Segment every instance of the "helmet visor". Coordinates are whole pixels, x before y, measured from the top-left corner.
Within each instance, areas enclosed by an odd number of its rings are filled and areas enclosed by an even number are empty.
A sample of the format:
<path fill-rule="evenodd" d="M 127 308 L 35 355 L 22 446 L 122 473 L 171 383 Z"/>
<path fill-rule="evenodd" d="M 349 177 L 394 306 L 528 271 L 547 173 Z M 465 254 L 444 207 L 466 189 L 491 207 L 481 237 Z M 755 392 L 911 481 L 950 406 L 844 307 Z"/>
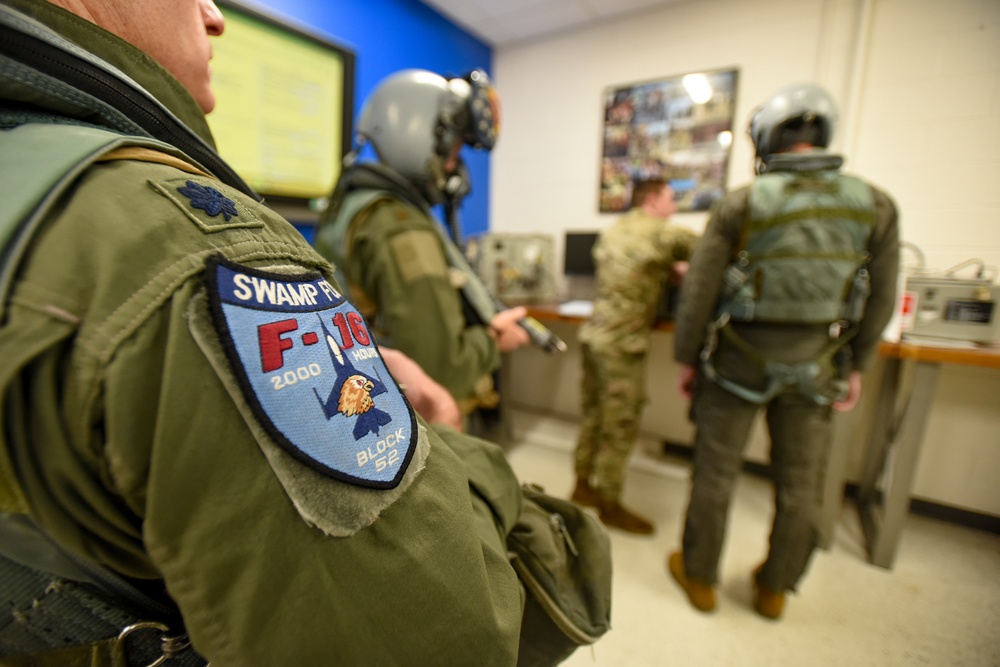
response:
<path fill-rule="evenodd" d="M 498 137 L 500 129 L 500 105 L 499 96 L 494 85 L 485 71 L 476 69 L 463 78 L 470 84 L 470 90 L 467 106 L 469 117 L 469 124 L 463 139 L 466 143 L 474 148 L 489 150 L 493 148 Z"/>

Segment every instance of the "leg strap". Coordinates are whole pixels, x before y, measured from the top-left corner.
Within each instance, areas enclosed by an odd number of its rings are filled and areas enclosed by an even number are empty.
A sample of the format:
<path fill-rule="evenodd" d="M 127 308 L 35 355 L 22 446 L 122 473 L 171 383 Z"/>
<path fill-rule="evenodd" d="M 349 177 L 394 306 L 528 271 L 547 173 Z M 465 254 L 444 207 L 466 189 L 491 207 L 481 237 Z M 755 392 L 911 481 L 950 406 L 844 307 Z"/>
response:
<path fill-rule="evenodd" d="M 842 333 L 838 326 L 838 335 L 834 335 L 816 359 L 795 364 L 786 364 L 773 361 L 737 334 L 727 313 L 722 315 L 711 327 L 708 342 L 701 352 L 701 368 L 706 377 L 733 394 L 755 404 L 765 404 L 780 393 L 793 390 L 805 395 L 820 405 L 829 405 L 847 394 L 847 382 L 842 378 L 833 379 L 833 390 L 818 385 L 817 381 L 823 369 L 857 332 L 856 327 Z M 715 367 L 714 360 L 719 334 L 736 347 L 748 359 L 764 370 L 768 383 L 764 390 L 754 390 L 743 386 L 720 375 Z"/>

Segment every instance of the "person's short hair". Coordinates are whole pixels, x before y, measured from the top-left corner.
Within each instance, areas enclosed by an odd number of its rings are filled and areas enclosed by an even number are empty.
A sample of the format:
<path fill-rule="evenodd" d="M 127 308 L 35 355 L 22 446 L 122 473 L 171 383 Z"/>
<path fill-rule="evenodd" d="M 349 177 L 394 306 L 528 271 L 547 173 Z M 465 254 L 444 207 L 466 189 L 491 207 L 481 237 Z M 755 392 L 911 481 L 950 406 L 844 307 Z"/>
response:
<path fill-rule="evenodd" d="M 637 208 L 642 207 L 647 196 L 658 194 L 668 183 L 665 179 L 649 179 L 636 181 L 633 185 L 632 189 L 631 208 Z"/>

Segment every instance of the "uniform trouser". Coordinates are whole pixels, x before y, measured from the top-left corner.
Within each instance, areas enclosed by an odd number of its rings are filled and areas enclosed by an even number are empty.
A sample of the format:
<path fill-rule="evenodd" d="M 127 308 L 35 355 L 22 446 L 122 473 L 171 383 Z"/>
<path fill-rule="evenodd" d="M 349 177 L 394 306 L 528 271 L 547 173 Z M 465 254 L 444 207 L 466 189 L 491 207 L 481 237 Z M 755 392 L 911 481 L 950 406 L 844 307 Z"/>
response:
<path fill-rule="evenodd" d="M 818 540 L 818 515 L 826 464 L 832 436 L 831 409 L 796 393 L 781 394 L 764 407 L 771 443 L 770 456 L 775 495 L 775 509 L 767 558 L 756 579 L 772 591 L 794 590 L 805 570 Z M 747 402 L 702 377 L 691 410 L 698 430 L 695 443 L 691 495 L 684 528 L 683 545 L 685 572 L 692 579 L 713 585 L 717 582 L 719 561 L 725 537 L 728 512 L 734 485 L 742 466 L 742 458 L 755 415 L 762 406 Z"/>
<path fill-rule="evenodd" d="M 624 481 L 624 467 L 637 435 L 640 416 L 645 399 L 645 380 L 646 354 L 640 353 L 597 352 L 592 346 L 584 344 L 582 348 L 583 367 L 582 400 L 583 420 L 575 457 L 575 469 L 578 477 L 589 479 L 591 484 L 605 500 L 615 500 L 620 497 Z"/>

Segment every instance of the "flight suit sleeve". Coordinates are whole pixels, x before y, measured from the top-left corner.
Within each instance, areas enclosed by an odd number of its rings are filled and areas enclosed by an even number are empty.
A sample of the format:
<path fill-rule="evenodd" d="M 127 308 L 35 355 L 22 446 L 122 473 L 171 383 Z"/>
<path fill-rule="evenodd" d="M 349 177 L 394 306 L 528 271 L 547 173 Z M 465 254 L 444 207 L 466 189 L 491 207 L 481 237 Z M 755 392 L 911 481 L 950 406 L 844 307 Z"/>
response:
<path fill-rule="evenodd" d="M 327 535 L 304 518 L 299 509 L 309 498 L 291 498 L 258 446 L 262 434 L 240 409 L 190 334 L 194 306 L 182 292 L 120 351 L 106 371 L 108 452 L 128 503 L 143 512 L 143 539 L 153 563 L 182 612 L 194 645 L 215 665 L 402 664 L 468 665 L 475 664 L 513 665 L 522 604 L 519 586 L 507 562 L 499 521 L 484 524 L 483 516 L 513 514 L 517 507 L 490 512 L 487 500 L 471 489 L 466 465 L 428 428 L 430 451 L 425 466 L 403 495 L 370 525 L 345 538 Z M 513 474 L 494 466 L 495 486 L 517 489 Z M 353 493 L 348 484 L 315 477 L 316 492 L 336 487 L 344 494 Z M 475 441 L 465 446 L 495 462 L 497 457 L 481 451 L 486 445 Z M 152 442 L 148 452 L 128 446 L 129 442 Z M 133 411 L 134 404 L 155 405 L 155 410 Z M 158 364 L 164 364 L 164 374 L 147 372 Z"/>
<path fill-rule="evenodd" d="M 467 326 L 460 295 L 450 279 L 444 252 L 434 222 L 415 209 L 398 202 L 380 204 L 356 233 L 351 248 L 350 275 L 375 302 L 381 325 L 389 334 L 393 346 L 408 355 L 458 400 L 469 397 L 478 378 L 500 367 L 500 351 L 484 325 Z"/>
<path fill-rule="evenodd" d="M 682 364 L 696 364 L 705 341 L 709 325 L 714 317 L 722 288 L 725 269 L 732 259 L 733 249 L 737 246 L 744 219 L 749 189 L 745 188 L 727 195 L 714 208 L 703 235 L 697 241 L 690 262 L 690 266 L 681 289 L 681 295 L 676 319 L 675 340 L 675 359 Z"/>
<path fill-rule="evenodd" d="M 876 225 L 869 243 L 869 253 L 871 257 L 868 267 L 871 281 L 871 294 L 866 305 L 865 312 L 857 334 L 850 342 L 854 367 L 859 371 L 869 367 L 883 331 L 891 318 L 896 306 L 900 246 L 897 208 L 892 198 L 880 190 L 873 188 L 875 197 Z"/>

